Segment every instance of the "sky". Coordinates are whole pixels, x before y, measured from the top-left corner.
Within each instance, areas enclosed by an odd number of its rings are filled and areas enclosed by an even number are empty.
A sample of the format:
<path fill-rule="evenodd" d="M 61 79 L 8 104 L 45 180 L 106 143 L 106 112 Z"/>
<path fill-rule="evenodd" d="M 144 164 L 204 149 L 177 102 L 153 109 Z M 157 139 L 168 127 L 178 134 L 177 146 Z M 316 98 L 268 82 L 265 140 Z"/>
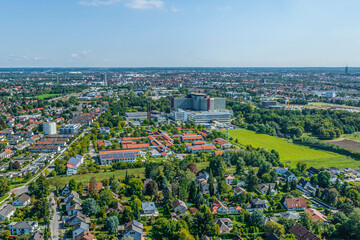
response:
<path fill-rule="evenodd" d="M 346 65 L 360 67 L 360 0 L 355 0 L 0 0 L 0 67 L 341 67 Z"/>

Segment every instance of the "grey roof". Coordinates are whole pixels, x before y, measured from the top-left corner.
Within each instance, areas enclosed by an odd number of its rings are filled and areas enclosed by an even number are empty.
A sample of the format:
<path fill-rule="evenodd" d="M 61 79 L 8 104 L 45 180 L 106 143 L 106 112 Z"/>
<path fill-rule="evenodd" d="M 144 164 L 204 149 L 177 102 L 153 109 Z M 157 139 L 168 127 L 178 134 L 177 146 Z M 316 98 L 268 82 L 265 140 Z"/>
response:
<path fill-rule="evenodd" d="M 78 224 L 77 224 L 73 227 L 73 231 L 74 231 L 81 228 L 81 229 L 85 229 L 83 230 L 89 231 L 89 225 L 83 222 L 82 222 Z"/>
<path fill-rule="evenodd" d="M 142 209 L 146 211 L 156 210 L 157 209 L 154 202 L 142 202 L 141 205 L 142 205 Z"/>
<path fill-rule="evenodd" d="M 30 196 L 29 196 L 26 194 L 22 194 L 18 199 L 23 202 L 25 202 L 31 199 Z"/>
<path fill-rule="evenodd" d="M 32 226 L 38 223 L 34 221 L 19 221 L 21 222 L 17 222 L 14 226 L 13 224 L 12 229 L 31 229 Z"/>
<path fill-rule="evenodd" d="M 2 216 L 6 216 L 5 217 L 9 215 L 11 212 L 16 210 L 17 209 L 13 206 L 9 204 L 7 205 L 0 211 L 0 215 Z"/>
<path fill-rule="evenodd" d="M 132 159 L 136 157 L 134 153 L 135 152 L 114 152 L 112 153 L 100 154 L 100 160 L 105 160 L 122 159 Z"/>

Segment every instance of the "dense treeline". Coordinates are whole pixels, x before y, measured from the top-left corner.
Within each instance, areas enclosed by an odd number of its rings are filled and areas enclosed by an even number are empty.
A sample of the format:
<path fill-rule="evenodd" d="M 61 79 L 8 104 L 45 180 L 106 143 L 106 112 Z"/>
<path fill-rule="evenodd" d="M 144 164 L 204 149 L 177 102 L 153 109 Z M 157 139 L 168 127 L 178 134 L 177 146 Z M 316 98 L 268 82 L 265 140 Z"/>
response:
<path fill-rule="evenodd" d="M 229 102 L 229 106 L 233 110 L 236 117 L 236 119 L 232 122 L 238 126 L 245 127 L 250 130 L 275 136 L 290 138 L 297 137 L 301 137 L 303 133 L 310 133 L 314 136 L 320 139 L 333 139 L 339 137 L 342 133 L 349 134 L 354 133 L 360 129 L 360 114 L 343 111 L 324 110 L 312 109 L 304 109 L 300 111 L 278 110 L 260 109 L 247 104 L 243 104 L 236 102 Z"/>

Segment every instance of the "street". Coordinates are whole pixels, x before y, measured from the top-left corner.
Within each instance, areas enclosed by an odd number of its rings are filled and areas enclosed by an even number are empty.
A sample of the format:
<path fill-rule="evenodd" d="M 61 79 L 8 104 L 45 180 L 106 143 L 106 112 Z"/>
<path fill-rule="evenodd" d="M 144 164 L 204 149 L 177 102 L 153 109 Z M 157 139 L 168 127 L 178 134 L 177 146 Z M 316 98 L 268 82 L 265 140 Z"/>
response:
<path fill-rule="evenodd" d="M 17 195 L 18 195 L 27 191 L 27 187 L 30 183 L 34 181 L 50 167 L 66 150 L 68 150 L 69 147 L 79 139 L 84 136 L 84 135 L 90 128 L 90 127 L 86 129 L 75 139 L 65 148 L 60 152 L 57 157 L 54 158 L 40 171 L 32 178 L 30 180 L 23 184 L 23 186 L 11 190 L 6 194 L 8 195 L 4 200 L 0 202 L 0 206 L 1 206 L 9 199 L 10 199 L 12 193 L 14 193 Z"/>
<path fill-rule="evenodd" d="M 57 240 L 59 239 L 59 227 L 61 223 L 61 215 L 58 211 L 57 203 L 54 198 L 55 196 L 53 190 L 49 196 L 49 200 L 50 198 L 52 199 L 51 204 L 55 203 L 54 204 L 56 205 L 52 205 L 52 208 L 54 212 L 54 214 L 52 214 L 50 213 L 51 216 L 50 221 L 51 239 L 54 240 L 56 239 Z"/>

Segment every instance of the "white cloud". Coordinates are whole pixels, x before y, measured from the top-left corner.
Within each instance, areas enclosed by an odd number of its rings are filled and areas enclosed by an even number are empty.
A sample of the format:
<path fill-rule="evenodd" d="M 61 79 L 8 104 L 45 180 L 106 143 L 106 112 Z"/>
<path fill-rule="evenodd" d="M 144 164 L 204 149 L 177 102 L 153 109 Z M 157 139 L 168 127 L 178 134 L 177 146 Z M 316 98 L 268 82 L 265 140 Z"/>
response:
<path fill-rule="evenodd" d="M 76 58 L 85 57 L 91 53 L 93 51 L 89 50 L 84 50 L 79 53 L 75 53 L 75 52 L 70 54 L 71 59 L 72 58 Z"/>
<path fill-rule="evenodd" d="M 107 6 L 116 4 L 120 2 L 124 2 L 125 6 L 126 6 L 133 9 L 160 9 L 162 8 L 164 4 L 162 0 L 80 0 L 77 2 L 81 5 L 86 6 Z"/>
<path fill-rule="evenodd" d="M 154 8 L 159 9 L 163 8 L 164 2 L 160 0 L 129 0 L 125 5 L 133 9 L 152 9 Z"/>
<path fill-rule="evenodd" d="M 78 2 L 80 5 L 89 6 L 95 6 L 108 5 L 112 5 L 122 1 L 123 0 L 82 0 Z"/>
<path fill-rule="evenodd" d="M 43 57 L 39 57 L 35 56 L 36 57 L 30 56 L 26 56 L 14 55 L 10 55 L 8 56 L 7 56 L 3 59 L 7 62 L 25 62 L 40 61 L 45 60 L 47 59 Z"/>
<path fill-rule="evenodd" d="M 179 12 L 180 10 L 180 9 L 173 6 L 171 8 L 172 13 L 173 12 Z"/>

